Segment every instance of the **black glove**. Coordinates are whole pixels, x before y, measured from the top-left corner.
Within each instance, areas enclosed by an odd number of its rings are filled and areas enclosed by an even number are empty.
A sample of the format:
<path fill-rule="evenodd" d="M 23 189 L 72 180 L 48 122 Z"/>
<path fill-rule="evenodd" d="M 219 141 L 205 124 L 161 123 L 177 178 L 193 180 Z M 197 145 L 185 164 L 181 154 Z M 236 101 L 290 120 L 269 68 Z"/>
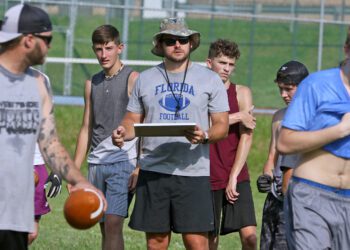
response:
<path fill-rule="evenodd" d="M 259 191 L 259 192 L 263 193 L 267 193 L 271 191 L 272 176 L 271 178 L 271 176 L 267 174 L 262 174 L 264 175 L 260 175 L 257 180 L 257 187 Z"/>
<path fill-rule="evenodd" d="M 46 181 L 44 187 L 47 188 L 49 184 L 50 181 L 51 183 L 51 185 L 49 190 L 47 193 L 47 197 L 52 198 L 56 196 L 57 194 L 61 192 L 62 181 L 61 181 L 60 177 L 56 174 L 52 172 L 51 172 Z"/>

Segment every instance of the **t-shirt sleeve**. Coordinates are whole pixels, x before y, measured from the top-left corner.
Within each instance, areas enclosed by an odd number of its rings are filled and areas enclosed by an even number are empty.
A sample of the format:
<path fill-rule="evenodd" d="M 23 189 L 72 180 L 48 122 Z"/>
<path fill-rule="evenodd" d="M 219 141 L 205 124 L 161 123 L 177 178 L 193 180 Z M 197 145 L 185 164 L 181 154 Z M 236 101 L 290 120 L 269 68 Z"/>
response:
<path fill-rule="evenodd" d="M 288 168 L 293 169 L 297 166 L 298 163 L 300 158 L 300 154 L 289 154 L 287 155 L 281 155 L 281 160 L 280 167 L 282 171 Z"/>
<path fill-rule="evenodd" d="M 128 103 L 127 110 L 134 113 L 138 113 L 140 114 L 144 113 L 143 105 L 142 102 L 142 98 L 140 95 L 140 89 L 141 85 L 140 76 L 139 76 L 136 81 L 135 85 L 133 89 Z"/>
<path fill-rule="evenodd" d="M 227 92 L 222 81 L 219 76 L 216 73 L 212 78 L 212 82 L 211 86 L 213 86 L 211 93 L 209 97 L 209 112 L 211 113 L 224 112 L 229 111 Z"/>
<path fill-rule="evenodd" d="M 285 115 L 282 122 L 282 127 L 288 128 L 293 130 L 304 131 L 308 130 L 309 124 L 315 115 L 316 111 L 317 99 L 317 94 L 316 96 L 317 91 L 313 87 L 313 78 L 307 77 L 299 86 L 294 96 L 292 101 L 289 105 Z"/>

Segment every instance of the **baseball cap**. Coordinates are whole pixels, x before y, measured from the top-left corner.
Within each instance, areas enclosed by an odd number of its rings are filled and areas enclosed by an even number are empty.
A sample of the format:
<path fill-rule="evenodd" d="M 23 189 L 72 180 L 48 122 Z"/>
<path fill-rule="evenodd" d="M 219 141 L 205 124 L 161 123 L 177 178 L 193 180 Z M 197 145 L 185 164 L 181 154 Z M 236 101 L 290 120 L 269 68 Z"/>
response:
<path fill-rule="evenodd" d="M 7 10 L 4 16 L 3 20 L 0 21 L 1 30 L 0 31 L 0 43 L 4 43 L 12 40 L 24 34 L 29 34 L 45 32 L 52 30 L 52 25 L 49 17 L 47 13 L 43 10 L 37 7 L 26 4 L 19 4 L 14 6 Z"/>
<path fill-rule="evenodd" d="M 193 51 L 199 46 L 200 42 L 200 33 L 194 30 L 190 30 L 187 25 L 184 19 L 182 18 L 165 18 L 167 19 L 163 19 L 160 25 L 160 31 L 153 36 L 153 42 L 154 48 L 150 51 L 154 54 L 158 56 L 164 56 L 163 50 L 156 45 L 160 42 L 161 35 L 167 34 L 182 37 L 190 37 L 191 39 L 192 45 L 191 52 Z"/>
<path fill-rule="evenodd" d="M 298 85 L 309 73 L 305 65 L 297 61 L 292 60 L 282 65 L 277 72 L 275 82 L 287 84 L 293 84 Z"/>

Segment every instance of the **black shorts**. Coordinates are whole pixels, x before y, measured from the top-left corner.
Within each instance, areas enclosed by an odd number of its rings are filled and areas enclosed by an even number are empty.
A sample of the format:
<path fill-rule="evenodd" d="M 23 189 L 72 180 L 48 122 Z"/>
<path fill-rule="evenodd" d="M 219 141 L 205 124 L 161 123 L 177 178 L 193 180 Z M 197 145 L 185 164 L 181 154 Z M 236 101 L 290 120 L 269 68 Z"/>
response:
<path fill-rule="evenodd" d="M 133 229 L 151 233 L 164 233 L 172 231 L 176 233 L 193 233 L 208 232 L 214 230 L 214 223 L 211 191 L 210 186 L 209 177 L 192 177 L 172 175 L 140 170 L 136 191 L 135 203 L 129 225 Z"/>
<path fill-rule="evenodd" d="M 283 202 L 276 198 L 272 193 L 268 193 L 265 201 L 263 210 L 261 230 L 260 243 L 260 250 L 288 250 L 287 244 L 285 228 L 285 223 L 283 207 Z"/>
<path fill-rule="evenodd" d="M 0 249 L 13 250 L 27 250 L 28 248 L 28 233 L 26 232 L 21 232 L 6 230 L 0 230 Z"/>
<path fill-rule="evenodd" d="M 238 232 L 242 228 L 249 226 L 256 226 L 256 220 L 253 199 L 249 180 L 237 184 L 237 192 L 240 194 L 239 197 L 234 204 L 229 203 L 226 198 L 225 193 L 225 189 L 218 190 L 212 191 L 213 195 L 214 204 L 215 222 L 215 227 L 214 234 L 219 235 L 217 234 L 223 235 L 234 232 Z"/>

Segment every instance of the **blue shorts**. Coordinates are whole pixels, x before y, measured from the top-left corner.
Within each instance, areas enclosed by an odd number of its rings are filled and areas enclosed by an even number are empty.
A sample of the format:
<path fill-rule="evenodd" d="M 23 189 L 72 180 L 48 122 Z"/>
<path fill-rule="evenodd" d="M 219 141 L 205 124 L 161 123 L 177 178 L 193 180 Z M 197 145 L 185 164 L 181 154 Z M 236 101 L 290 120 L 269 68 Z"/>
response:
<path fill-rule="evenodd" d="M 128 217 L 128 209 L 130 202 L 130 196 L 128 188 L 128 184 L 129 178 L 136 165 L 136 159 L 132 159 L 134 160 L 123 161 L 111 164 L 89 164 L 88 179 L 94 186 L 102 191 L 106 198 L 108 205 L 105 215 L 117 215 L 123 217 Z M 103 222 L 105 218 L 101 218 L 101 222 Z"/>

